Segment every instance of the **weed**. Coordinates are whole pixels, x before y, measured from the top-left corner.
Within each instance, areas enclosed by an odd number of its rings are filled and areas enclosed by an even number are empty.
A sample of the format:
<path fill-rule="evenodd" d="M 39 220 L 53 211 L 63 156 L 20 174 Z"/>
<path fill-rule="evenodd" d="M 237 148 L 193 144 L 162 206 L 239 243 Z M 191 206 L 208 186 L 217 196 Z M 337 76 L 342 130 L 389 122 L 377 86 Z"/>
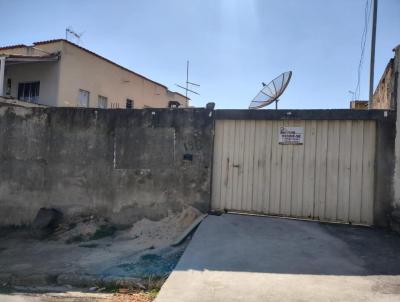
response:
<path fill-rule="evenodd" d="M 110 236 L 112 236 L 116 231 L 117 230 L 116 227 L 107 225 L 101 225 L 96 231 L 89 239 L 90 240 L 95 240 Z"/>
<path fill-rule="evenodd" d="M 114 284 L 107 284 L 107 285 L 102 287 L 102 292 L 113 293 L 117 293 L 121 287 L 119 285 L 112 283 Z"/>
<path fill-rule="evenodd" d="M 12 288 L 8 286 L 4 286 L 0 285 L 0 294 L 10 294 L 14 292 L 13 288 Z"/>
<path fill-rule="evenodd" d="M 90 248 L 94 248 L 98 247 L 98 244 L 94 243 L 89 243 L 85 244 L 80 244 L 79 247 Z"/>
<path fill-rule="evenodd" d="M 152 289 L 146 292 L 146 293 L 151 300 L 154 300 L 158 294 L 160 290 L 160 288 L 155 288 L 153 289 Z"/>

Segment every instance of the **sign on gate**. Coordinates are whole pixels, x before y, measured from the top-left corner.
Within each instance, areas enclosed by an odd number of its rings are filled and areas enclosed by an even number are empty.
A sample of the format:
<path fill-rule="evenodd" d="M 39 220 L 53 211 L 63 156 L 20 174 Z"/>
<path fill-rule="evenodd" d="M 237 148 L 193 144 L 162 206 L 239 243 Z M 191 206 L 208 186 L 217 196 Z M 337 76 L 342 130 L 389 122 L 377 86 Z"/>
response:
<path fill-rule="evenodd" d="M 304 128 L 302 127 L 280 127 L 279 132 L 279 144 L 286 145 L 300 145 L 304 143 Z"/>

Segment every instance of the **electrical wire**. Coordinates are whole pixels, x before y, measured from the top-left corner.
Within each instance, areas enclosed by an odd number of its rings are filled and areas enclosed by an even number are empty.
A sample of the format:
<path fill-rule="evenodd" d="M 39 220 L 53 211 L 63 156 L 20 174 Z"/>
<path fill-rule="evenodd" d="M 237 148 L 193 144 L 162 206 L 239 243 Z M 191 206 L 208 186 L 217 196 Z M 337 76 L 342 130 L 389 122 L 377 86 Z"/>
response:
<path fill-rule="evenodd" d="M 366 0 L 364 12 L 364 26 L 361 38 L 361 53 L 357 71 L 357 82 L 356 87 L 354 91 L 354 96 L 355 100 L 359 100 L 361 88 L 361 77 L 362 67 L 364 59 L 365 49 L 367 38 L 369 25 L 370 21 L 372 6 L 372 1 L 368 0 Z"/>

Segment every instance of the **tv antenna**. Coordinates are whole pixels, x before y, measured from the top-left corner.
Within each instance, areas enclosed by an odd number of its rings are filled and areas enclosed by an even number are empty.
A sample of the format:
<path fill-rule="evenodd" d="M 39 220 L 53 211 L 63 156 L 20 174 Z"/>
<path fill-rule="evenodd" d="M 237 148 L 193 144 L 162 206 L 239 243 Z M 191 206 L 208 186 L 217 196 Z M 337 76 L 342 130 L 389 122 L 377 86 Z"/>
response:
<path fill-rule="evenodd" d="M 279 98 L 287 87 L 292 75 L 292 71 L 288 71 L 281 74 L 270 82 L 269 84 L 262 83 L 263 87 L 250 103 L 249 109 L 258 109 L 266 106 L 270 104 L 275 101 L 275 109 L 278 109 L 278 104 Z"/>
<path fill-rule="evenodd" d="M 348 90 L 348 93 L 351 95 L 352 101 L 355 101 L 356 97 L 354 96 L 356 96 L 356 92 L 352 91 L 353 90 Z"/>
<path fill-rule="evenodd" d="M 72 29 L 72 26 L 71 28 L 70 26 L 65 29 L 65 38 L 68 42 L 68 37 L 71 36 L 75 37 L 77 41 L 77 44 L 80 44 L 80 40 L 84 32 L 78 34 L 77 32 Z"/>
<path fill-rule="evenodd" d="M 188 92 L 195 93 L 193 94 L 200 95 L 199 93 L 191 89 L 189 85 L 196 86 L 196 87 L 200 87 L 200 85 L 189 81 L 189 60 L 187 60 L 186 78 L 186 83 L 185 87 L 180 85 L 176 84 L 175 85 L 184 90 L 185 90 L 185 95 L 187 99 L 188 97 Z"/>

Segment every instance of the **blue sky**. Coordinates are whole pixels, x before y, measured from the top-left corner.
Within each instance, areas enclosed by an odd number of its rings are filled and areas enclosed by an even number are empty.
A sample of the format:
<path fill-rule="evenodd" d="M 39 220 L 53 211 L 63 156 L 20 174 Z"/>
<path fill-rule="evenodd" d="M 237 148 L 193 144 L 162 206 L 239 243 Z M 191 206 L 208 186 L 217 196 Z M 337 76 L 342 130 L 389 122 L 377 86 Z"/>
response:
<path fill-rule="evenodd" d="M 2 13 L 2 24 L 0 32 L 0 45 L 24 43 L 29 44 L 36 41 L 65 37 L 65 27 L 70 26 L 78 32 L 84 32 L 80 45 L 166 85 L 172 90 L 179 90 L 174 84 L 185 82 L 186 60 L 191 62 L 191 81 L 201 84 L 199 96 L 193 95 L 191 105 L 203 106 L 210 101 L 216 102 L 218 108 L 247 108 L 250 101 L 261 87 L 261 81 L 267 82 L 283 71 L 292 70 L 293 76 L 287 90 L 281 98 L 280 108 L 348 108 L 351 97 L 348 90 L 354 90 L 356 85 L 361 36 L 364 24 L 364 9 L 366 0 L 154 0 L 141 1 L 94 0 L 44 1 L 0 0 L 0 11 L 9 13 Z M 393 55 L 392 49 L 400 43 L 400 0 L 379 0 L 378 16 L 375 83 L 377 83 L 388 61 Z M 361 80 L 361 99 L 368 99 L 369 43 L 368 39 Z"/>

